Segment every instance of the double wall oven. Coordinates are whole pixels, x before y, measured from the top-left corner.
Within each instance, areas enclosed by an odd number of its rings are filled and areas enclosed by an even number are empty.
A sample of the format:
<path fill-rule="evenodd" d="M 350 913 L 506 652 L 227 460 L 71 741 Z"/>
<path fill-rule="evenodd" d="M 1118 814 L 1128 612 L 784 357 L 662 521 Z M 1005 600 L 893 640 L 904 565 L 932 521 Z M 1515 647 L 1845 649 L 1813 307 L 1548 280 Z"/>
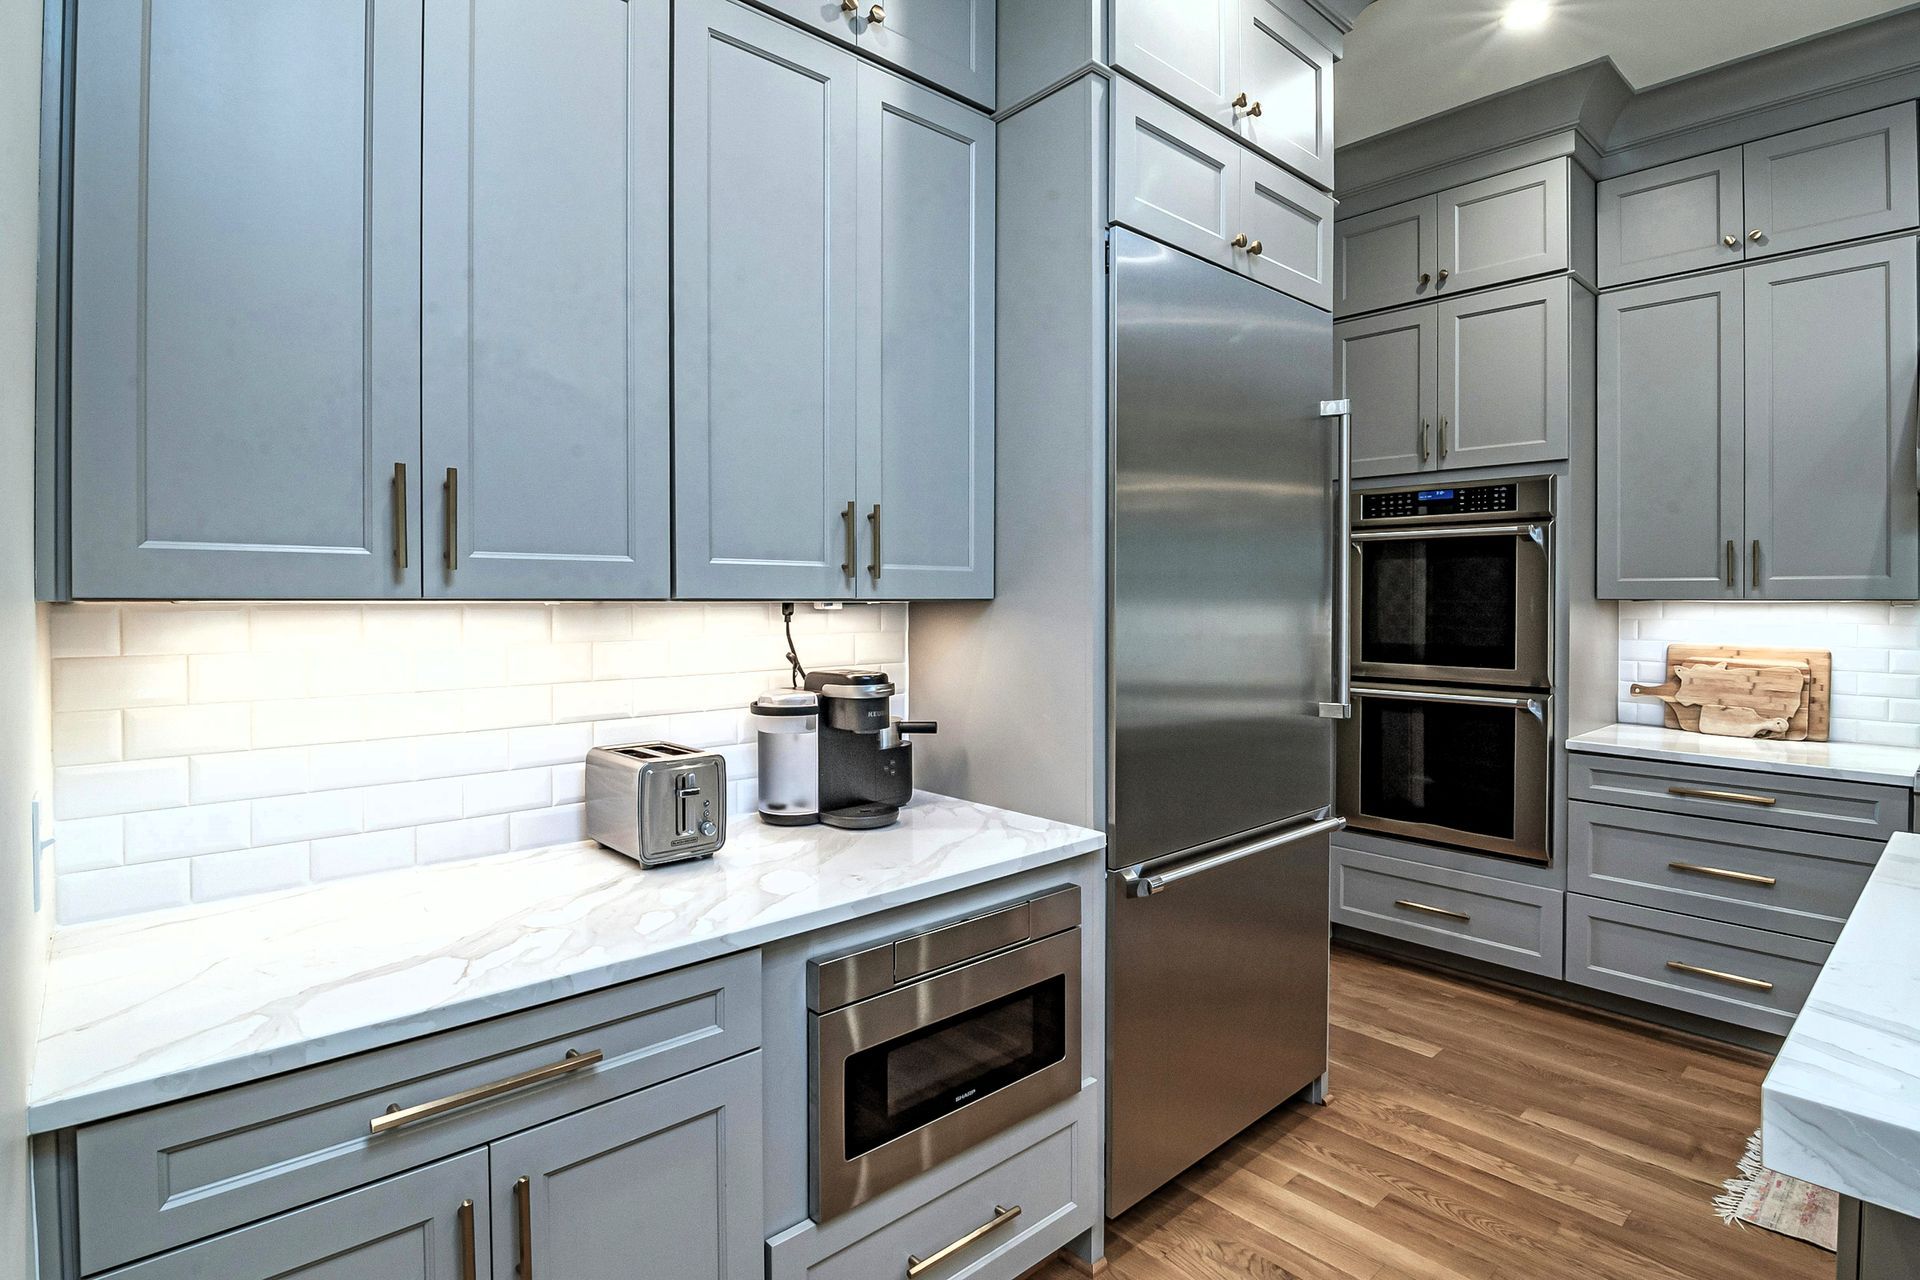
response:
<path fill-rule="evenodd" d="M 1552 476 L 1357 494 L 1359 511 L 1351 532 L 1352 581 L 1353 713 L 1341 726 L 1339 799 L 1351 827 L 1540 863 L 1550 861 L 1554 688 L 1553 480 Z"/>

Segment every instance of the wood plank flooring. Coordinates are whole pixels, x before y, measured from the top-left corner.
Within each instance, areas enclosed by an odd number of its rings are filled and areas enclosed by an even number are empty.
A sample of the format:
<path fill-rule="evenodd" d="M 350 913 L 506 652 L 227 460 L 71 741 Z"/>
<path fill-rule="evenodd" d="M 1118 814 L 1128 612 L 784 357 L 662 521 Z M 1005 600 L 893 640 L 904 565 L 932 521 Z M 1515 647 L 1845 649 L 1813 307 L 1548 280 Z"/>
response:
<path fill-rule="evenodd" d="M 1709 1207 L 1757 1125 L 1765 1058 L 1350 950 L 1336 949 L 1333 970 L 1332 1095 L 1326 1108 L 1296 1103 L 1279 1111 L 1107 1227 L 1108 1280 L 1830 1280 L 1833 1255 L 1767 1231 L 1722 1226 Z M 1039 1280 L 1067 1280 L 1080 1274 L 1057 1262 Z"/>

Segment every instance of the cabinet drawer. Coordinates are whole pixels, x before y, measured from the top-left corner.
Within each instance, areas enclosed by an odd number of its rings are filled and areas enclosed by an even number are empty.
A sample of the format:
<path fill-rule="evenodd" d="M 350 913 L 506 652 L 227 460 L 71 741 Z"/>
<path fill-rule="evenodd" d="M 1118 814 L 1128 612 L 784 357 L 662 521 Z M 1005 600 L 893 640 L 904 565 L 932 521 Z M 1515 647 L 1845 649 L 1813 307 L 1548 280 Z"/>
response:
<path fill-rule="evenodd" d="M 964 1155 L 820 1227 L 809 1220 L 768 1241 L 769 1280 L 859 1280 L 904 1276 L 913 1258 L 925 1260 L 956 1243 L 966 1241 L 928 1274 L 931 1280 L 1025 1274 L 1094 1223 L 1100 1178 L 1095 1162 L 1095 1135 L 1100 1122 L 1098 1090 L 1086 1089 L 1072 1099 L 988 1141 Z"/>
<path fill-rule="evenodd" d="M 1637 906 L 1567 894 L 1566 979 L 1658 1005 L 1780 1035 L 1787 1034 L 1832 948 L 1824 943 Z"/>
<path fill-rule="evenodd" d="M 731 957 L 82 1128 L 76 1137 L 81 1263 L 89 1274 L 331 1195 L 728 1058 L 759 1046 L 761 1006 L 758 952 Z M 410 1109 L 511 1080 L 518 1085 L 374 1135 L 370 1124 L 394 1109 Z M 596 1050 L 601 1058 L 579 1068 L 567 1068 L 570 1052 L 590 1058 Z"/>
<path fill-rule="evenodd" d="M 1569 795 L 1573 799 L 1883 842 L 1907 827 L 1912 794 L 1909 788 L 1838 780 L 1576 753 L 1570 758 Z"/>
<path fill-rule="evenodd" d="M 1829 942 L 1834 941 L 1869 878 L 1883 846 L 1875 842 L 1574 801 L 1570 806 L 1570 884 L 1577 892 Z"/>
<path fill-rule="evenodd" d="M 1531 973 L 1559 977 L 1562 970 L 1562 892 L 1334 846 L 1331 913 L 1332 922 Z"/>

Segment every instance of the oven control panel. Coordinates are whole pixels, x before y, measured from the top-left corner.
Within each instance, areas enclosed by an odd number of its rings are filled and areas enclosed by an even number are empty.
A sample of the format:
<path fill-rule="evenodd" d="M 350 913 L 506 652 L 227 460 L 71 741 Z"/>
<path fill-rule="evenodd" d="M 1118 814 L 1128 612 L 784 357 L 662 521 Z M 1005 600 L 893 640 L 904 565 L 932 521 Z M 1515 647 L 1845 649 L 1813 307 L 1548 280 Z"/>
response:
<path fill-rule="evenodd" d="M 1359 493 L 1358 524 L 1372 524 L 1376 522 L 1493 519 L 1538 519 L 1551 518 L 1551 482 L 1545 478 L 1467 485 L 1433 484 L 1419 488 Z"/>

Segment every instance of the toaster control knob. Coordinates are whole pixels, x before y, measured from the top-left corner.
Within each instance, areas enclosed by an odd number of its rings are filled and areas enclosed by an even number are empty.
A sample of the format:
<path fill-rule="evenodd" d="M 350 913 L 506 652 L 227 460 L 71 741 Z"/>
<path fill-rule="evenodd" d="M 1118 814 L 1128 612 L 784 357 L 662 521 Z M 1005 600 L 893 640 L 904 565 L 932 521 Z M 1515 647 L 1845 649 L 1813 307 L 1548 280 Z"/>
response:
<path fill-rule="evenodd" d="M 710 819 L 703 819 L 699 825 L 699 832 L 704 837 L 710 838 L 716 834 L 717 830 L 716 824 Z"/>

